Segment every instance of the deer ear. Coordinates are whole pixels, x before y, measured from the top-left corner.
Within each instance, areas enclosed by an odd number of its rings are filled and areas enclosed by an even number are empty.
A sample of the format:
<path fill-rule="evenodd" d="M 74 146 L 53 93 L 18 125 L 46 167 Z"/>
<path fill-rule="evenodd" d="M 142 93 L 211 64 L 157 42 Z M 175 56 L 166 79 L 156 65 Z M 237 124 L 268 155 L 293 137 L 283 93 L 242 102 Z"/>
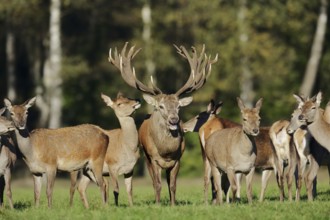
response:
<path fill-rule="evenodd" d="M 36 97 L 34 97 L 30 99 L 25 102 L 26 103 L 25 106 L 26 109 L 30 108 L 31 106 L 35 104 L 36 100 Z"/>
<path fill-rule="evenodd" d="M 101 97 L 103 100 L 107 105 L 107 106 L 112 107 L 113 103 L 113 102 L 109 96 L 105 95 L 102 93 L 101 92 Z"/>
<path fill-rule="evenodd" d="M 124 95 L 120 90 L 117 94 L 117 99 L 120 98 L 124 97 Z"/>
<path fill-rule="evenodd" d="M 259 112 L 260 110 L 262 105 L 263 99 L 264 98 L 260 98 L 257 102 L 255 107 Z"/>
<path fill-rule="evenodd" d="M 213 111 L 215 104 L 214 105 L 214 101 L 215 100 L 211 99 L 207 107 L 207 112 L 209 113 Z"/>
<path fill-rule="evenodd" d="M 182 107 L 189 105 L 193 100 L 193 98 L 191 97 L 187 97 L 179 99 L 179 105 Z"/>
<path fill-rule="evenodd" d="M 5 106 L 9 109 L 11 109 L 12 105 L 11 101 L 10 100 L 5 98 L 4 101 Z"/>
<path fill-rule="evenodd" d="M 237 98 L 237 102 L 240 109 L 240 110 L 244 110 L 245 108 L 245 106 L 241 99 L 238 97 Z"/>
<path fill-rule="evenodd" d="M 221 111 L 223 103 L 224 102 L 220 101 L 218 102 L 220 103 L 216 104 L 214 109 L 215 109 L 213 113 L 215 114 L 219 114 Z"/>
<path fill-rule="evenodd" d="M 156 99 L 154 98 L 155 97 L 147 94 L 143 94 L 143 97 L 145 101 L 149 104 L 153 106 L 156 106 Z"/>
<path fill-rule="evenodd" d="M 300 108 L 303 104 L 305 101 L 304 97 L 294 94 L 293 95 L 293 96 L 296 100 L 298 104 L 298 108 Z"/>
<path fill-rule="evenodd" d="M 318 92 L 318 94 L 316 96 L 316 103 L 318 107 L 320 106 L 322 98 L 322 92 Z"/>
<path fill-rule="evenodd" d="M 5 112 L 6 108 L 7 107 L 4 107 L 0 109 L 0 115 L 1 115 Z"/>

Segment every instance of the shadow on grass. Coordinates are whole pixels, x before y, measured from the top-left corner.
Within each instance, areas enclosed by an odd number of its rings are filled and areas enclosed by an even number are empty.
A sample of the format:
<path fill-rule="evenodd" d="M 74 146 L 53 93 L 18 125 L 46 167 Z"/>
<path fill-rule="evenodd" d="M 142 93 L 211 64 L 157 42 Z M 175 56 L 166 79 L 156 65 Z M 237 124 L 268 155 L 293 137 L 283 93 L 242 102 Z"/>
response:
<path fill-rule="evenodd" d="M 31 208 L 32 205 L 31 202 L 17 202 L 15 203 L 14 204 L 14 209 L 17 210 L 22 211 L 26 209 Z"/>
<path fill-rule="evenodd" d="M 136 206 L 134 205 L 138 206 L 154 206 L 152 205 L 157 206 L 157 205 L 162 206 L 171 206 L 171 203 L 169 199 L 161 199 L 160 204 L 155 204 L 157 203 L 153 200 L 148 200 L 142 201 L 136 204 L 133 205 Z M 175 204 L 177 206 L 184 206 L 191 205 L 194 204 L 190 201 L 184 200 L 177 200 Z"/>

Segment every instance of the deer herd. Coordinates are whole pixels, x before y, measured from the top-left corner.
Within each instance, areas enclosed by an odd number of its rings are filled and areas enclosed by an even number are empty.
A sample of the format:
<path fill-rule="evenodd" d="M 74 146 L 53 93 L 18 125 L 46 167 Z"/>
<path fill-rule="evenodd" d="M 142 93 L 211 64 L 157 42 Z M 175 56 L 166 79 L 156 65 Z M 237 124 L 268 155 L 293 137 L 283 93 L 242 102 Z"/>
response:
<path fill-rule="evenodd" d="M 312 201 L 316 195 L 315 179 L 320 166 L 327 165 L 330 173 L 330 103 L 324 110 L 320 108 L 322 96 L 321 92 L 312 98 L 294 95 L 297 104 L 290 121 L 284 120 L 275 121 L 270 127 L 260 127 L 260 115 L 263 99 L 259 99 L 253 108 L 246 107 L 241 99 L 237 97 L 237 103 L 241 113 L 241 124 L 219 117 L 223 102 L 215 103 L 212 99 L 205 110 L 185 123 L 180 120 L 179 113 L 180 108 L 189 105 L 193 100 L 191 96 L 181 97 L 202 88 L 210 74 L 212 65 L 217 61 L 217 55 L 213 59 L 205 54 L 204 45 L 199 55 L 193 46 L 191 54 L 183 47 L 174 45 L 179 55 L 188 61 L 190 68 L 190 75 L 185 84 L 175 93 L 164 93 L 154 82 L 152 78 L 150 87 L 138 80 L 131 62 L 141 49 L 135 50 L 134 46 L 127 50 L 127 42 L 121 52 L 109 50 L 109 62 L 118 69 L 124 81 L 130 86 L 142 92 L 144 100 L 153 107 L 153 112 L 146 118 L 138 130 L 132 115 L 141 105 L 140 101 L 128 98 L 120 93 L 113 99 L 104 94 L 100 95 L 106 105 L 113 109 L 121 128 L 106 131 L 97 125 L 88 124 L 52 129 L 41 128 L 29 131 L 27 127 L 28 110 L 36 103 L 36 96 L 20 104 L 13 104 L 11 100 L 5 99 L 4 106 L 0 111 L 1 116 L 7 110 L 10 114 L 10 119 L 0 116 L 0 203 L 3 207 L 3 194 L 5 190 L 10 208 L 14 208 L 11 190 L 11 171 L 20 152 L 34 179 L 34 200 L 37 207 L 40 202 L 40 194 L 43 175 L 47 180 L 46 194 L 48 201 L 48 207 L 52 207 L 52 194 L 57 170 L 69 172 L 71 177 L 70 196 L 70 205 L 72 205 L 74 193 L 77 188 L 85 208 L 89 207 L 85 189 L 92 180 L 100 189 L 102 204 L 107 204 L 109 192 L 109 182 L 105 176 L 110 176 L 110 181 L 113 188 L 114 202 L 118 206 L 119 187 L 118 176 L 124 175 L 129 205 L 133 205 L 132 185 L 133 169 L 140 156 L 140 148 L 144 152 L 146 165 L 153 183 L 156 204 L 159 204 L 162 186 L 162 170 L 166 169 L 166 176 L 171 206 L 176 204 L 176 183 L 180 165 L 180 161 L 185 149 L 184 132 L 198 132 L 204 168 L 204 202 L 208 204 L 209 185 L 212 184 L 212 203 L 223 204 L 223 192 L 226 193 L 226 203 L 240 199 L 241 179 L 243 173 L 246 177 L 246 190 L 248 203 L 252 203 L 252 181 L 256 169 L 261 171 L 261 191 L 259 200 L 263 201 L 268 181 L 274 170 L 279 190 L 279 200 L 284 201 L 285 179 L 288 187 L 288 199 L 292 201 L 292 183 L 296 183 L 295 199 L 299 202 L 301 187 L 305 181 L 308 200 Z"/>

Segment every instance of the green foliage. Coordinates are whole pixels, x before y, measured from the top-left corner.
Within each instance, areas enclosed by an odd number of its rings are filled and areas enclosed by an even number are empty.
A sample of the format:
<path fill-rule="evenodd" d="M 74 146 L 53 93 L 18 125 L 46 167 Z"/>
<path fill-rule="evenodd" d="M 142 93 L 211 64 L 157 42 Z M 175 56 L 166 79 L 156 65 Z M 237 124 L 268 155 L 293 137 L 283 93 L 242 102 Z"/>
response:
<path fill-rule="evenodd" d="M 132 98 L 141 98 L 141 93 L 126 85 L 119 75 L 119 71 L 107 61 L 109 48 L 122 47 L 126 41 L 143 48 L 133 61 L 138 78 L 147 83 L 148 77 L 146 71 L 145 59 L 149 53 L 156 66 L 155 78 L 159 87 L 166 93 L 175 91 L 182 86 L 187 79 L 190 70 L 188 63 L 177 54 L 172 44 L 183 45 L 187 47 L 194 46 L 200 51 L 202 45 L 206 44 L 206 53 L 214 57 L 218 52 L 219 60 L 212 68 L 212 74 L 203 88 L 193 94 L 194 100 L 191 105 L 182 109 L 180 113 L 184 121 L 204 110 L 210 99 L 225 102 L 220 116 L 239 122 L 239 113 L 235 98 L 240 95 L 241 61 L 242 55 L 248 58 L 248 67 L 253 76 L 255 100 L 263 96 L 264 102 L 261 112 L 263 125 L 269 125 L 279 119 L 288 119 L 296 103 L 291 94 L 298 93 L 310 51 L 319 11 L 320 2 L 307 0 L 272 1 L 268 0 L 247 1 L 245 25 L 247 36 L 247 44 L 243 49 L 239 42 L 240 30 L 238 15 L 241 3 L 237 0 L 219 0 L 199 1 L 174 0 L 158 1 L 153 0 L 119 1 L 98 0 L 94 1 L 80 0 L 63 0 L 62 5 L 62 27 L 63 67 L 62 71 L 63 83 L 63 125 L 72 125 L 82 123 L 94 123 L 106 128 L 118 127 L 117 121 L 111 109 L 107 108 L 99 97 L 102 92 L 114 98 L 119 90 Z M 13 31 L 15 38 L 17 100 L 22 101 L 35 95 L 36 85 L 42 85 L 43 63 L 48 52 L 49 1 L 35 0 L 0 0 L 0 57 L 6 57 L 6 35 L 9 30 Z M 323 106 L 329 99 L 330 62 L 329 41 L 326 40 L 322 59 L 314 89 L 315 93 L 320 90 L 324 92 Z M 201 160 L 200 149 L 195 134 L 187 137 L 187 148 L 182 160 L 181 172 L 190 175 L 189 171 L 195 170 L 194 161 Z M 146 48 L 146 43 L 142 38 L 143 23 L 141 17 L 141 8 L 146 3 L 150 3 L 152 15 L 150 48 Z M 7 93 L 6 59 L 0 59 L 0 98 L 3 99 Z M 137 111 L 135 117 L 139 127 L 149 107 L 143 102 L 143 107 Z M 324 39 L 330 39 L 329 31 Z M 30 118 L 35 123 L 39 118 Z"/>

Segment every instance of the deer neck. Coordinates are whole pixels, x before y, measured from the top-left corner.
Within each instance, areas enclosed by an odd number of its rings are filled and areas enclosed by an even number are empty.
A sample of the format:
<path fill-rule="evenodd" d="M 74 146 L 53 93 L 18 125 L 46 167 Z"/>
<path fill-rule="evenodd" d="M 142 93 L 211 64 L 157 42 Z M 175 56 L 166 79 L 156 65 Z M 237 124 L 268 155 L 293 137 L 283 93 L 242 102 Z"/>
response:
<path fill-rule="evenodd" d="M 241 132 L 241 136 L 240 140 L 242 140 L 241 144 L 243 144 L 245 149 L 246 149 L 246 151 L 253 153 L 253 152 L 256 153 L 256 149 L 255 136 L 254 136 L 247 134 L 242 128 Z"/>
<path fill-rule="evenodd" d="M 26 160 L 32 160 L 33 155 L 32 148 L 31 140 L 29 131 L 25 128 L 24 130 L 20 130 L 16 128 L 15 131 L 16 138 L 18 147 L 24 156 Z"/>
<path fill-rule="evenodd" d="M 133 118 L 131 117 L 118 117 L 119 123 L 120 123 L 123 140 L 124 146 L 128 146 L 131 150 L 136 151 L 138 147 L 138 134 L 135 122 Z"/>
<path fill-rule="evenodd" d="M 329 140 L 330 130 L 330 124 L 327 123 L 322 116 L 322 114 L 320 110 L 319 109 L 316 113 L 314 120 L 314 121 L 307 126 L 308 129 L 312 135 L 317 141 L 319 143 L 324 147 L 328 149 L 329 152 L 330 150 L 330 144 Z"/>

